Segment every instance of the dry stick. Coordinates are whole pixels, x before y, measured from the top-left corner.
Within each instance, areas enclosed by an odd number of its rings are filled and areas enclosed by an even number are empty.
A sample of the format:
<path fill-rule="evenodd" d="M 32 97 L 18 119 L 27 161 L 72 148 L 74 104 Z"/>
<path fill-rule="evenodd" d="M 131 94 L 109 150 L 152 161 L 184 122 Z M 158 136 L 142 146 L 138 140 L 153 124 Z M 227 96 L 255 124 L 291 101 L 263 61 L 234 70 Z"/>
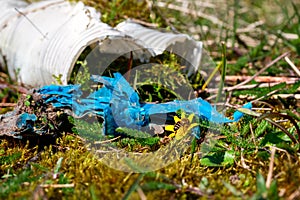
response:
<path fill-rule="evenodd" d="M 119 139 L 121 136 L 119 136 L 108 140 L 100 141 L 95 141 L 94 144 L 102 144 L 112 142 Z"/>
<path fill-rule="evenodd" d="M 277 82 L 275 83 L 262 83 L 247 85 L 243 85 L 238 88 L 232 89 L 232 87 L 224 87 L 224 89 L 225 91 L 240 90 L 250 89 L 257 88 L 271 87 L 276 85 L 280 83 Z M 212 93 L 216 93 L 218 89 L 214 88 L 206 88 L 207 92 Z M 295 82 L 293 81 L 291 82 L 286 82 L 287 86 L 289 84 L 294 84 Z"/>
<path fill-rule="evenodd" d="M 228 88 L 228 91 L 231 91 L 236 89 L 248 83 L 254 79 L 270 67 L 277 62 L 289 54 L 289 52 L 287 52 L 283 54 L 278 57 L 269 63 L 263 68 L 260 70 L 254 75 L 250 78 L 242 82 L 241 83 L 230 88 Z"/>
<path fill-rule="evenodd" d="M 10 84 L 4 83 L 6 84 L 0 84 L 0 90 L 2 89 L 9 88 L 15 90 L 20 93 L 26 94 L 28 93 L 28 89 L 22 86 L 15 86 Z"/>
<path fill-rule="evenodd" d="M 252 138 L 250 139 L 252 139 L 254 144 L 255 144 L 256 150 L 258 150 L 258 146 L 255 140 L 255 137 L 253 129 L 252 123 L 249 123 L 251 135 Z"/>
<path fill-rule="evenodd" d="M 298 189 L 290 195 L 287 199 L 288 200 L 293 200 L 297 199 L 299 198 L 296 198 L 300 196 L 300 187 L 298 187 Z"/>
<path fill-rule="evenodd" d="M 288 57 L 289 56 L 286 56 L 284 57 L 286 61 L 296 73 L 300 78 L 300 71 L 299 70 L 294 64 Z"/>
<path fill-rule="evenodd" d="M 152 28 L 159 28 L 159 24 L 155 23 L 151 23 L 143 21 L 143 20 L 138 19 L 129 17 L 130 16 L 124 16 L 124 18 L 136 23 L 146 26 Z"/>
<path fill-rule="evenodd" d="M 292 161 L 291 162 L 291 157 L 288 151 L 274 146 L 271 147 L 274 148 L 274 149 L 279 151 L 285 153 L 288 159 L 288 162 L 291 163 Z M 276 178 L 278 175 L 275 176 L 275 177 Z"/>
<path fill-rule="evenodd" d="M 276 99 L 280 98 L 279 97 L 283 99 L 288 99 L 286 98 L 292 97 L 298 100 L 299 98 L 300 100 L 300 94 L 275 94 L 271 96 L 272 98 Z"/>
<path fill-rule="evenodd" d="M 40 187 L 45 188 L 70 188 L 75 186 L 75 184 L 73 183 L 69 184 L 41 184 Z"/>
<path fill-rule="evenodd" d="M 0 103 L 0 107 L 15 107 L 17 104 L 18 103 Z"/>
<path fill-rule="evenodd" d="M 141 200 L 147 200 L 147 198 L 145 194 L 140 186 L 137 186 L 136 192 L 137 191 Z"/>
<path fill-rule="evenodd" d="M 241 149 L 241 163 L 243 168 L 249 170 L 250 167 L 245 163 L 245 160 L 243 156 L 243 149 Z"/>
<path fill-rule="evenodd" d="M 232 95 L 232 91 L 230 91 L 227 97 L 227 99 L 225 103 L 225 105 L 231 104 L 230 103 L 230 102 Z"/>
<path fill-rule="evenodd" d="M 276 149 L 272 147 L 271 148 L 271 156 L 270 160 L 269 171 L 267 176 L 266 185 L 267 188 L 270 188 L 271 183 L 272 179 L 274 164 L 274 160 Z"/>
<path fill-rule="evenodd" d="M 258 21 L 257 21 L 246 26 L 247 27 L 242 28 L 238 28 L 236 32 L 239 34 L 243 33 L 247 33 L 250 32 L 255 31 L 255 29 L 259 26 L 263 25 L 265 22 L 266 21 L 260 20 Z"/>
<path fill-rule="evenodd" d="M 300 79 L 299 78 L 291 77 L 281 76 L 277 77 L 269 76 L 258 76 L 253 79 L 257 82 L 264 82 L 262 83 L 268 82 L 266 83 L 275 82 L 296 82 Z M 243 81 L 247 80 L 252 77 L 250 76 L 242 76 L 235 75 L 231 76 L 226 76 L 225 79 L 226 82 L 232 82 Z M 219 76 L 217 79 L 216 77 L 216 81 L 218 81 L 220 80 Z"/>
<path fill-rule="evenodd" d="M 278 89 L 279 90 L 274 90 L 265 95 L 263 95 L 263 96 L 253 100 L 250 102 L 256 102 L 261 100 L 262 99 L 272 95 L 280 90 Z"/>
<path fill-rule="evenodd" d="M 203 196 L 204 194 L 199 187 L 194 187 L 190 185 L 189 185 L 185 187 L 181 186 L 183 185 L 178 184 L 173 181 L 172 182 L 172 183 L 177 189 L 182 191 L 182 190 L 193 193 L 200 196 Z"/>

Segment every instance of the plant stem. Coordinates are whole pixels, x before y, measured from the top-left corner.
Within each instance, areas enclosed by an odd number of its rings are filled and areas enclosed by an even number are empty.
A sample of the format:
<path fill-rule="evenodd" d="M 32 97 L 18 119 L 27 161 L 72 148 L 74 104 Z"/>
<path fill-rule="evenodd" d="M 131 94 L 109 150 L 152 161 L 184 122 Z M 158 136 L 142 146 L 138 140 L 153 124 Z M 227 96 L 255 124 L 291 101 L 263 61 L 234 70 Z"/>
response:
<path fill-rule="evenodd" d="M 216 103 L 220 100 L 222 93 L 222 92 L 224 85 L 226 73 L 227 64 L 226 61 L 226 46 L 225 42 L 221 42 L 222 52 L 221 69 L 221 78 L 219 87 L 218 92 L 216 99 Z"/>

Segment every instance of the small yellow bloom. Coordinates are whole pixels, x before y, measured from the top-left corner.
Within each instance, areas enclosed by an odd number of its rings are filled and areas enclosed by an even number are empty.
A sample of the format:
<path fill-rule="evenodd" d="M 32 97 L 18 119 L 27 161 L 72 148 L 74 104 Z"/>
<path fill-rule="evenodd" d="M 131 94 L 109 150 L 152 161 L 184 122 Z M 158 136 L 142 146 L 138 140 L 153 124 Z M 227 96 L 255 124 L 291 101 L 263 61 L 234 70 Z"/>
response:
<path fill-rule="evenodd" d="M 175 136 L 176 141 L 177 140 L 179 140 L 185 136 L 190 130 L 196 126 L 198 126 L 198 123 L 192 123 L 193 117 L 194 119 L 194 115 L 193 113 L 186 117 L 186 113 L 182 111 L 181 118 L 178 118 L 176 115 L 174 118 L 175 124 L 173 125 L 169 125 L 165 126 L 165 130 L 168 131 L 173 132 L 167 137 L 172 138 Z"/>

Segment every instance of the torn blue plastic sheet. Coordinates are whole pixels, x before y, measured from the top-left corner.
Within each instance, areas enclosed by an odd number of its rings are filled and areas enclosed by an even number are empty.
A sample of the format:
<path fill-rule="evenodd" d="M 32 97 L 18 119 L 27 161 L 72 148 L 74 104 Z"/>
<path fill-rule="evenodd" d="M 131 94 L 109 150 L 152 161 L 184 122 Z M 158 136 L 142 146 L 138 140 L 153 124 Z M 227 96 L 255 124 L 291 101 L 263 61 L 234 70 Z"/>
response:
<path fill-rule="evenodd" d="M 16 124 L 18 128 L 18 129 L 29 130 L 33 130 L 33 125 L 34 123 L 37 119 L 36 115 L 32 114 L 25 113 L 21 114 L 18 118 L 16 122 Z"/>
<path fill-rule="evenodd" d="M 34 124 L 37 119 L 37 118 L 35 114 L 30 114 L 25 112 L 19 115 L 16 121 L 16 125 L 18 129 L 17 131 L 14 131 L 9 134 L 13 135 L 16 139 L 17 138 L 21 139 L 23 137 L 19 135 L 23 133 L 33 133 L 34 131 Z"/>
<path fill-rule="evenodd" d="M 233 119 L 229 119 L 220 113 L 209 103 L 201 98 L 197 98 L 192 100 L 175 100 L 170 102 L 157 104 L 151 104 L 147 103 L 141 104 L 139 96 L 126 80 L 120 73 L 115 73 L 113 78 L 102 76 L 91 75 L 91 80 L 95 82 L 103 84 L 103 86 L 98 90 L 93 92 L 87 96 L 83 96 L 83 92 L 81 89 L 80 85 L 73 85 L 63 86 L 51 85 L 42 87 L 38 92 L 43 95 L 43 97 L 47 103 L 51 103 L 55 108 L 68 108 L 72 110 L 76 116 L 81 117 L 88 113 L 94 114 L 104 118 L 105 127 L 104 134 L 114 134 L 115 129 L 119 126 L 123 127 L 138 128 L 149 125 L 151 115 L 173 113 L 181 109 L 188 113 L 193 113 L 214 123 L 223 123 L 234 122 L 240 119 L 243 115 L 243 113 L 236 111 L 233 116 Z M 244 106 L 251 109 L 252 105 L 249 103 Z"/>

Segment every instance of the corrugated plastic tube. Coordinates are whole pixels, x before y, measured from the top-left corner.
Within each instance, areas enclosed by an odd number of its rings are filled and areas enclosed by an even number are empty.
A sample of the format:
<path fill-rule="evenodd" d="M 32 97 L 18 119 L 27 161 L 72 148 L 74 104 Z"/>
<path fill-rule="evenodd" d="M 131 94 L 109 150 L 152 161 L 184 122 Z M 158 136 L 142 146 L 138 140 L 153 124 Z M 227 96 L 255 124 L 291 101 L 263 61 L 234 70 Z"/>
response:
<path fill-rule="evenodd" d="M 127 36 L 123 33 L 114 29 L 106 24 L 100 21 L 100 14 L 90 7 L 85 6 L 80 2 L 75 4 L 65 1 L 58 0 L 44 1 L 27 5 L 23 1 L 0 0 L 0 13 L 3 15 L 0 19 L 0 58 L 1 66 L 7 69 L 11 78 L 30 86 L 41 86 L 54 82 L 53 75 L 62 75 L 61 80 L 63 84 L 67 84 L 74 66 L 81 53 L 92 43 L 115 46 L 111 43 L 116 43 L 119 48 L 110 49 L 110 53 L 119 53 L 123 49 L 142 49 L 143 45 L 139 44 L 136 40 Z M 107 39 L 110 42 L 102 42 Z M 107 47 L 102 48 L 107 49 Z"/>
<path fill-rule="evenodd" d="M 185 59 L 189 74 L 195 71 L 200 65 L 202 46 L 201 42 L 192 40 L 189 36 L 182 34 L 164 33 L 144 27 L 138 24 L 126 21 L 113 28 L 106 24 L 100 21 L 100 13 L 91 7 L 85 6 L 82 2 L 72 3 L 62 0 L 48 0 L 35 3 L 29 4 L 21 0 L 0 0 L 0 67 L 8 71 L 11 78 L 26 85 L 34 87 L 38 87 L 56 82 L 54 76 L 61 75 L 61 80 L 63 84 L 67 84 L 70 78 L 77 60 L 87 47 L 94 44 L 99 48 L 106 53 L 117 54 L 119 55 L 127 52 L 134 51 L 137 57 L 144 60 L 152 56 L 160 54 L 166 50 L 174 52 Z"/>

